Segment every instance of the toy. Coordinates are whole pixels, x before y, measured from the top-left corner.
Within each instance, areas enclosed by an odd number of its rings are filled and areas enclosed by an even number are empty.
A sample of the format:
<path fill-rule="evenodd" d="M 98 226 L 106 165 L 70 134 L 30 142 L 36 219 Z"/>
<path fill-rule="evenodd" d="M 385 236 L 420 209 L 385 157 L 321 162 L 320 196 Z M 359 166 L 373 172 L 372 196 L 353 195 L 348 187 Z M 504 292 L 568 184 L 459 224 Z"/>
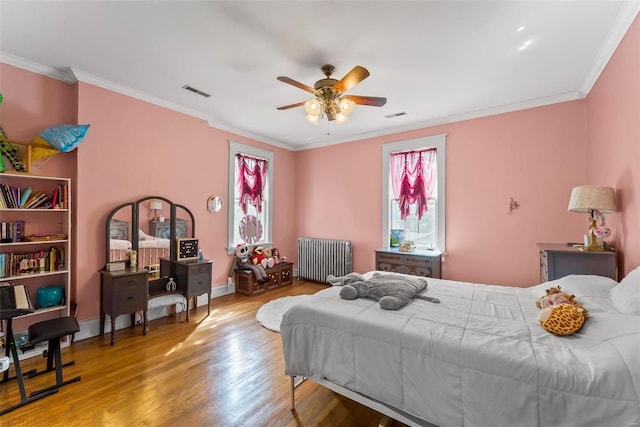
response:
<path fill-rule="evenodd" d="M 541 309 L 554 305 L 558 304 L 565 303 L 573 304 L 575 296 L 567 294 L 561 290 L 560 286 L 556 287 L 552 287 L 545 290 L 546 294 L 545 296 L 539 298 L 536 302 L 536 306 Z"/>
<path fill-rule="evenodd" d="M 571 335 L 581 329 L 587 316 L 586 311 L 581 306 L 574 304 L 563 303 L 545 308 L 539 314 L 538 319 L 542 327 L 546 330 L 557 336 Z"/>
<path fill-rule="evenodd" d="M 262 261 L 265 257 L 263 252 L 263 248 L 261 246 L 257 246 L 254 250 L 254 254 L 251 257 L 251 262 L 256 265 L 261 265 Z"/>
<path fill-rule="evenodd" d="M 270 279 L 262 265 L 257 265 L 250 261 L 249 254 L 249 246 L 245 244 L 239 244 L 236 248 L 236 255 L 230 272 L 234 272 L 237 270 L 248 270 L 252 272 L 259 283 L 264 283 L 270 280 Z"/>
<path fill-rule="evenodd" d="M 274 265 L 278 265 L 281 261 L 279 251 L 277 248 L 272 248 L 272 256 L 274 261 Z"/>
<path fill-rule="evenodd" d="M 359 273 L 353 272 L 343 276 L 339 277 L 329 274 L 327 277 L 327 282 L 333 286 L 342 286 L 349 285 L 356 282 L 361 282 L 365 281 L 365 277 Z M 374 272 L 373 275 L 375 276 L 380 275 L 380 273 Z"/>
<path fill-rule="evenodd" d="M 409 277 L 404 275 L 386 274 L 372 277 L 363 281 L 357 281 L 343 286 L 340 292 L 340 298 L 350 300 L 360 297 L 364 297 L 378 300 L 381 308 L 387 310 L 396 310 L 401 308 L 407 304 L 411 299 L 415 297 L 427 300 L 436 303 L 440 302 L 438 299 L 419 295 L 427 286 L 427 280 L 422 277 Z"/>
<path fill-rule="evenodd" d="M 536 302 L 536 306 L 542 309 L 538 317 L 539 322 L 543 328 L 557 336 L 562 336 L 572 334 L 579 330 L 588 316 L 588 311 L 582 307 L 582 305 L 575 300 L 575 296 L 565 293 L 559 286 L 550 288 L 545 290 L 546 295 L 540 298 Z"/>
<path fill-rule="evenodd" d="M 262 259 L 261 264 L 265 269 L 268 268 L 272 268 L 275 264 L 274 258 L 273 258 L 272 254 L 272 250 L 269 248 L 264 248 L 263 251 L 264 258 Z"/>

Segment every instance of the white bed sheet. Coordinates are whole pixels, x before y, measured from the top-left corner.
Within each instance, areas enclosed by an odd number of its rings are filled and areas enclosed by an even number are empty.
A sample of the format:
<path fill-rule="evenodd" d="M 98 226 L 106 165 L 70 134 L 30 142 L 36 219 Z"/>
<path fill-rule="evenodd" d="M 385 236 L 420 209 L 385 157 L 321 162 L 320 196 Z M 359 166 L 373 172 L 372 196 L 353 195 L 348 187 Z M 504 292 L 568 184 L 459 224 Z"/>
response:
<path fill-rule="evenodd" d="M 640 421 L 640 316 L 617 313 L 609 298 L 609 290 L 616 284 L 611 279 L 594 276 L 570 276 L 529 288 L 504 287 L 434 279 L 430 279 L 425 295 L 439 297 L 440 305 L 416 299 L 402 309 L 395 311 L 382 310 L 376 301 L 361 299 L 351 301 L 339 299 L 340 287 L 325 289 L 297 304 L 285 313 L 281 326 L 286 374 L 324 379 L 383 402 L 410 414 L 440 426 L 636 426 Z M 591 313 L 582 330 L 572 336 L 556 337 L 538 325 L 535 301 L 548 287 L 557 285 L 576 296 Z"/>

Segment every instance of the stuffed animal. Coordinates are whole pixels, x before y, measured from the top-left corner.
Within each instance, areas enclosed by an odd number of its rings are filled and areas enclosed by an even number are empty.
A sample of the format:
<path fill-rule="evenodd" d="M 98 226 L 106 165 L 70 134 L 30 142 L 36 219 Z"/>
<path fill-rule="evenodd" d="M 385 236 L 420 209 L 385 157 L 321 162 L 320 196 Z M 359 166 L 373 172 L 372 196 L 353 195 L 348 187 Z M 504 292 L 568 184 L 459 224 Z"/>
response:
<path fill-rule="evenodd" d="M 536 306 L 541 309 L 554 305 L 558 304 L 565 303 L 573 304 L 575 296 L 566 293 L 562 291 L 560 286 L 556 287 L 552 287 L 545 290 L 546 295 L 539 298 L 536 302 Z"/>
<path fill-rule="evenodd" d="M 539 314 L 538 319 L 542 327 L 553 334 L 559 336 L 563 336 L 572 334 L 580 330 L 584 323 L 587 316 L 586 311 L 580 306 L 576 304 L 563 303 L 544 308 Z"/>
<path fill-rule="evenodd" d="M 238 270 L 247 270 L 251 271 L 256 279 L 260 283 L 264 283 L 270 280 L 270 279 L 264 268 L 260 265 L 256 265 L 252 262 L 250 262 L 249 251 L 248 245 L 244 244 L 239 244 L 236 248 L 236 256 L 232 265 L 231 272 Z"/>
<path fill-rule="evenodd" d="M 251 262 L 256 265 L 261 265 L 262 261 L 265 257 L 263 252 L 263 248 L 261 246 L 257 246 L 254 250 L 254 253 L 251 258 Z"/>
<path fill-rule="evenodd" d="M 359 273 L 353 272 L 343 276 L 337 277 L 333 275 L 329 274 L 326 281 L 333 286 L 342 286 L 349 285 L 355 282 L 361 282 L 365 280 L 365 277 Z M 380 275 L 380 273 L 375 272 L 374 275 Z"/>
<path fill-rule="evenodd" d="M 264 248 L 263 251 L 264 258 L 262 259 L 261 264 L 265 269 L 268 268 L 272 268 L 275 264 L 274 258 L 273 258 L 272 254 L 272 250 L 269 248 Z"/>
<path fill-rule="evenodd" d="M 403 275 L 389 274 L 375 276 L 363 281 L 357 281 L 343 286 L 340 292 L 340 298 L 350 300 L 362 297 L 378 300 L 381 308 L 387 310 L 396 310 L 401 308 L 407 304 L 412 298 L 417 297 L 436 303 L 441 302 L 437 299 L 419 295 L 427 286 L 427 280 L 422 277 L 414 277 Z"/>

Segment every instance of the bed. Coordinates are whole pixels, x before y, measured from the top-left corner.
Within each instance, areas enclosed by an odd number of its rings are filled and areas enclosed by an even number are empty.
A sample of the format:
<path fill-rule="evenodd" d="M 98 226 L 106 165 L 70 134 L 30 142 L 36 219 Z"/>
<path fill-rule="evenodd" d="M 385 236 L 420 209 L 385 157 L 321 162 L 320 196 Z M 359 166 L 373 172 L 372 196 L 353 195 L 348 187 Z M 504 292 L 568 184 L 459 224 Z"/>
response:
<path fill-rule="evenodd" d="M 429 278 L 426 295 L 441 299 L 440 305 L 416 298 L 400 310 L 382 310 L 376 301 L 366 299 L 342 300 L 339 296 L 340 287 L 329 288 L 307 297 L 284 314 L 281 326 L 286 376 L 308 378 L 410 425 L 461 426 L 593 426 L 597 425 L 640 426 L 640 268 L 618 285 L 612 279 L 596 276 L 570 276 L 528 288 L 494 286 Z M 580 331 L 572 336 L 557 337 L 544 330 L 537 321 L 539 310 L 534 302 L 551 286 L 561 286 L 562 290 L 572 294 L 589 310 L 590 316 Z"/>
<path fill-rule="evenodd" d="M 158 264 L 160 258 L 168 258 L 170 255 L 170 239 L 159 238 L 148 235 L 140 230 L 140 239 L 138 243 L 138 253 L 137 255 L 138 265 L 145 267 L 154 264 Z M 110 241 L 109 260 L 112 261 L 124 260 L 129 258 L 129 252 L 132 248 L 132 242 L 128 240 L 116 239 L 111 238 Z"/>

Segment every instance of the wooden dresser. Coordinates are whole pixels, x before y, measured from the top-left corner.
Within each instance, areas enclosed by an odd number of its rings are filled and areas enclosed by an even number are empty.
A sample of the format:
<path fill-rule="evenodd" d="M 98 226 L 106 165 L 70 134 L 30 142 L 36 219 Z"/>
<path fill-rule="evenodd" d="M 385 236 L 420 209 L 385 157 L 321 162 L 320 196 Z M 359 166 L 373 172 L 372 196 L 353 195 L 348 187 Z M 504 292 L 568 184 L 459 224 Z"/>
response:
<path fill-rule="evenodd" d="M 441 252 L 429 250 L 416 250 L 412 252 L 401 252 L 395 248 L 384 248 L 375 251 L 376 257 L 375 266 L 376 270 L 401 273 L 426 277 L 441 278 Z"/>
<path fill-rule="evenodd" d="M 538 245 L 540 256 L 540 281 L 541 283 L 560 278 L 572 274 L 585 275 L 596 275 L 609 277 L 617 281 L 617 259 L 616 252 L 612 251 L 583 251 L 578 248 L 557 243 L 539 243 Z"/>
<path fill-rule="evenodd" d="M 281 262 L 272 268 L 265 269 L 271 281 L 263 283 L 259 283 L 252 272 L 248 270 L 239 270 L 234 273 L 235 292 L 251 296 L 273 289 L 293 284 L 293 263 L 289 262 Z"/>

